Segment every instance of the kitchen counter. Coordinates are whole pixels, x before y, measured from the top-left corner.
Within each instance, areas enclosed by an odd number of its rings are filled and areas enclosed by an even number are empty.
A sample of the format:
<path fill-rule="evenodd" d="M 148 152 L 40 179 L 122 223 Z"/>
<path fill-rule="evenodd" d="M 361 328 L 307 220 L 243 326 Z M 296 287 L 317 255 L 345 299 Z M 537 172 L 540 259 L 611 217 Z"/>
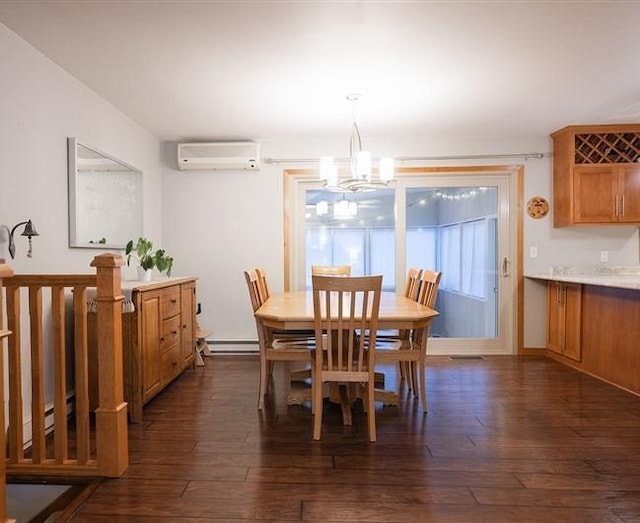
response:
<path fill-rule="evenodd" d="M 640 266 L 607 266 L 580 268 L 576 267 L 554 266 L 545 273 L 531 273 L 524 276 L 544 284 L 547 292 L 547 347 L 546 354 L 554 360 L 640 396 L 640 351 L 637 346 L 640 333 Z"/>
<path fill-rule="evenodd" d="M 585 268 L 575 267 L 557 266 L 550 268 L 548 272 L 544 273 L 528 273 L 524 275 L 526 278 L 551 281 L 556 281 L 625 289 L 640 290 L 640 266 L 618 267 L 589 267 Z"/>

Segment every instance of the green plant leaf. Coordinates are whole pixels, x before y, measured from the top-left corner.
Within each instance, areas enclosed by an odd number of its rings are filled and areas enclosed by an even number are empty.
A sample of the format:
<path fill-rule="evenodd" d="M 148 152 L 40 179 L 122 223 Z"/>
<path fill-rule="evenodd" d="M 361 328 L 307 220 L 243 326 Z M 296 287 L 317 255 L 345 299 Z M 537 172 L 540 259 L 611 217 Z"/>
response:
<path fill-rule="evenodd" d="M 143 237 L 139 237 L 135 245 L 135 254 L 133 239 L 126 244 L 125 251 L 127 258 L 127 265 L 129 265 L 131 257 L 137 258 L 139 264 L 145 271 L 157 267 L 160 273 L 166 272 L 167 276 L 170 276 L 173 264 L 173 258 L 167 255 L 165 249 L 158 249 L 153 253 L 153 242 Z"/>

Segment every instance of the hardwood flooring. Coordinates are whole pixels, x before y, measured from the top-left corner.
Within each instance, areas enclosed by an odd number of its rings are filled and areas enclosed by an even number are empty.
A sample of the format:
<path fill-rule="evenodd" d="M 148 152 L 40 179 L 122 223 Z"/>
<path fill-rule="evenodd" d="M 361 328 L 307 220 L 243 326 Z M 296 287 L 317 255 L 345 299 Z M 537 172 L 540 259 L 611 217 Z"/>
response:
<path fill-rule="evenodd" d="M 190 369 L 144 408 L 143 423 L 130 426 L 130 465 L 123 478 L 104 481 L 77 510 L 70 522 L 151 522 L 220 523 L 309 521 L 318 522 L 492 522 L 640 522 L 640 399 L 543 357 L 490 357 L 478 360 L 431 358 L 426 372 L 430 412 L 423 416 L 417 402 L 405 394 L 398 407 L 376 405 L 378 442 L 369 444 L 363 410 L 356 405 L 353 427 L 342 426 L 339 405 L 325 405 L 322 442 L 312 442 L 312 419 L 309 406 L 286 406 L 285 374 L 293 368 L 281 363 L 264 413 L 257 412 L 258 358 L 249 356 L 216 356 L 206 359 L 206 366 Z M 395 387 L 395 368 L 386 371 L 387 387 Z"/>

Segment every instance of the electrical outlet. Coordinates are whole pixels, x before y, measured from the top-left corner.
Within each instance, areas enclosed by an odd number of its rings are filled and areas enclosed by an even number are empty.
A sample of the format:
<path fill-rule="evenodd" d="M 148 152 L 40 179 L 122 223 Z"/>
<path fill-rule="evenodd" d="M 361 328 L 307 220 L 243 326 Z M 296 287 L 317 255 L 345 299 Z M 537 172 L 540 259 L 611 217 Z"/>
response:
<path fill-rule="evenodd" d="M 605 263 L 609 261 L 609 255 L 608 251 L 600 251 L 600 262 L 601 262 Z"/>
<path fill-rule="evenodd" d="M 538 251 L 537 246 L 530 246 L 529 255 L 530 258 L 537 258 L 538 254 Z"/>

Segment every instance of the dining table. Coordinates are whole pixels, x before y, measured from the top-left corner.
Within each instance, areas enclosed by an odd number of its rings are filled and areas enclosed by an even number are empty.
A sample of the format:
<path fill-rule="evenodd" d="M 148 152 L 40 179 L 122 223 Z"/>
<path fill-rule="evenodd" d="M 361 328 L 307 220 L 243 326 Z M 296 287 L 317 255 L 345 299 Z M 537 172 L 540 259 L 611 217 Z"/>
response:
<path fill-rule="evenodd" d="M 314 329 L 313 290 L 291 291 L 272 294 L 255 313 L 256 318 L 268 328 L 286 331 L 301 331 Z M 438 312 L 413 300 L 395 292 L 382 291 L 378 319 L 378 332 L 389 330 L 405 330 L 428 329 L 433 319 L 438 316 Z M 376 390 L 376 400 L 389 404 L 397 404 L 398 400 L 397 391 Z M 342 401 L 343 411 L 343 420 L 345 425 L 351 425 L 351 416 L 348 402 Z M 418 336 L 424 345 L 420 350 L 426 351 L 427 336 Z"/>

